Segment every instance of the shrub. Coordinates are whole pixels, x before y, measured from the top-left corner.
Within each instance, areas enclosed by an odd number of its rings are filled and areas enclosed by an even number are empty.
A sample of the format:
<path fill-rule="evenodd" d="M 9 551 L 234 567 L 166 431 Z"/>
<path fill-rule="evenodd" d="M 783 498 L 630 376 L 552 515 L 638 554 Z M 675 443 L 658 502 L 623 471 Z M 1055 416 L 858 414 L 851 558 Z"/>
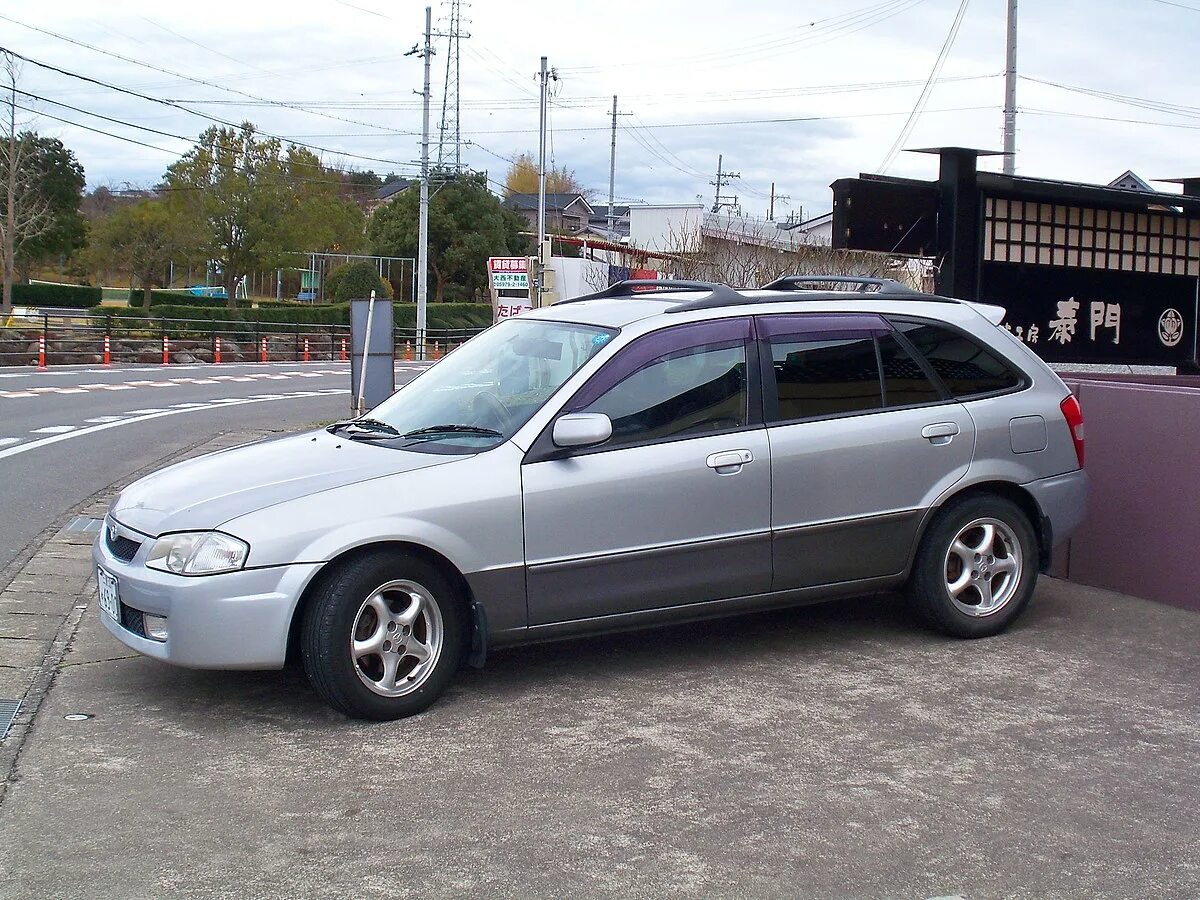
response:
<path fill-rule="evenodd" d="M 377 298 L 391 298 L 392 290 L 389 283 L 380 278 L 376 265 L 367 261 L 358 261 L 345 264 L 332 270 L 326 278 L 325 287 L 325 297 L 336 302 L 344 302 L 354 299 L 368 298 L 373 289 L 376 293 Z"/>
<path fill-rule="evenodd" d="M 222 297 L 207 297 L 180 290 L 166 290 L 154 289 L 151 293 L 151 308 L 163 305 L 182 305 L 198 307 L 222 307 L 227 306 L 227 300 Z M 144 295 L 141 288 L 130 289 L 129 300 L 130 307 L 142 307 Z M 237 305 L 242 306 L 248 305 L 247 301 L 238 298 Z"/>
<path fill-rule="evenodd" d="M 427 324 L 430 329 L 469 329 L 484 328 L 492 325 L 492 309 L 489 303 L 429 303 L 427 309 Z M 393 308 L 393 316 L 396 326 L 406 328 L 416 328 L 416 303 L 394 303 Z"/>
<path fill-rule="evenodd" d="M 100 304 L 102 297 L 102 289 L 97 287 L 74 285 L 34 283 L 34 284 L 13 284 L 13 301 L 15 305 L 33 307 L 46 307 L 84 309 Z"/>

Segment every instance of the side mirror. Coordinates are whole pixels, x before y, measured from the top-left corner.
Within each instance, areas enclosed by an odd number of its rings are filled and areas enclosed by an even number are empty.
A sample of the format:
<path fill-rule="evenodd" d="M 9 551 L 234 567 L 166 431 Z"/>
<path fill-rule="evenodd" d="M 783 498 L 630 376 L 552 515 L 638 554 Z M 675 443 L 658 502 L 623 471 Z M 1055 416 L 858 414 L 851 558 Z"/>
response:
<path fill-rule="evenodd" d="M 587 447 L 602 443 L 612 436 L 612 423 L 607 415 L 599 414 L 573 413 L 561 416 L 555 422 L 552 433 L 553 444 L 561 448 Z"/>

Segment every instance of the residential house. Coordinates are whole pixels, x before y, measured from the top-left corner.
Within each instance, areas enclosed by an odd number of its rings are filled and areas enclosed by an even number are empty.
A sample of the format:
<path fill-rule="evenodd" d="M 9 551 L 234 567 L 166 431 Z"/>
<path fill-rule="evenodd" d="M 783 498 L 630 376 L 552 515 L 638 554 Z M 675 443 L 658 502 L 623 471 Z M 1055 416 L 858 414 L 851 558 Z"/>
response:
<path fill-rule="evenodd" d="M 380 206 L 390 202 L 410 187 L 419 183 L 415 180 L 400 179 L 386 184 L 377 189 L 372 197 L 366 202 L 366 211 L 368 216 L 372 215 Z"/>
<path fill-rule="evenodd" d="M 578 234 L 586 229 L 595 210 L 581 193 L 546 193 L 545 198 L 545 224 L 547 232 L 567 234 Z M 537 229 L 538 193 L 515 193 L 504 199 L 504 205 L 525 217 L 532 231 Z"/>

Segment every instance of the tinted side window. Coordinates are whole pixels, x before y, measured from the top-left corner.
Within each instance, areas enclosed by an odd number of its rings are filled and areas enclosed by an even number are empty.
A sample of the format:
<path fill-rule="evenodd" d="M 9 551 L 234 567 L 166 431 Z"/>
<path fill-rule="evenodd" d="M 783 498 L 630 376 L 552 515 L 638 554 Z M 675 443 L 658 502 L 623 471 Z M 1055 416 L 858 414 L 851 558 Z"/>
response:
<path fill-rule="evenodd" d="M 926 323 L 894 322 L 895 326 L 911 341 L 956 398 L 1013 389 L 1021 385 L 1023 377 L 995 355 L 964 335 L 943 327 Z"/>
<path fill-rule="evenodd" d="M 604 447 L 716 432 L 746 426 L 748 419 L 746 339 L 748 326 L 744 320 L 726 323 L 709 323 L 649 335 L 635 343 L 597 375 L 598 381 L 584 386 L 568 407 L 571 412 L 606 413 L 613 421 L 613 436 Z"/>
<path fill-rule="evenodd" d="M 844 414 L 882 408 L 883 403 L 873 335 L 832 338 L 818 335 L 795 337 L 771 337 L 770 341 L 778 398 L 778 421 Z"/>
<path fill-rule="evenodd" d="M 878 343 L 884 383 L 884 396 L 887 407 L 894 407 L 937 402 L 943 399 L 940 391 L 929 379 L 920 365 L 891 333 L 878 337 Z"/>

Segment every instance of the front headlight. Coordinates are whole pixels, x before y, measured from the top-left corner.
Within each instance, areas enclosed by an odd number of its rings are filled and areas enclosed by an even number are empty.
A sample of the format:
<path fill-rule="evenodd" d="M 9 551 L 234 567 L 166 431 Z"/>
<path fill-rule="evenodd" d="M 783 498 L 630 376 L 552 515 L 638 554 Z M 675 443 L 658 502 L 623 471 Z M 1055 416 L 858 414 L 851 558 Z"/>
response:
<path fill-rule="evenodd" d="M 229 535 L 217 532 L 192 532 L 166 535 L 158 539 L 151 549 L 146 561 L 147 567 L 182 575 L 201 575 L 222 573 L 238 570 L 244 566 L 249 550 L 248 544 Z"/>

